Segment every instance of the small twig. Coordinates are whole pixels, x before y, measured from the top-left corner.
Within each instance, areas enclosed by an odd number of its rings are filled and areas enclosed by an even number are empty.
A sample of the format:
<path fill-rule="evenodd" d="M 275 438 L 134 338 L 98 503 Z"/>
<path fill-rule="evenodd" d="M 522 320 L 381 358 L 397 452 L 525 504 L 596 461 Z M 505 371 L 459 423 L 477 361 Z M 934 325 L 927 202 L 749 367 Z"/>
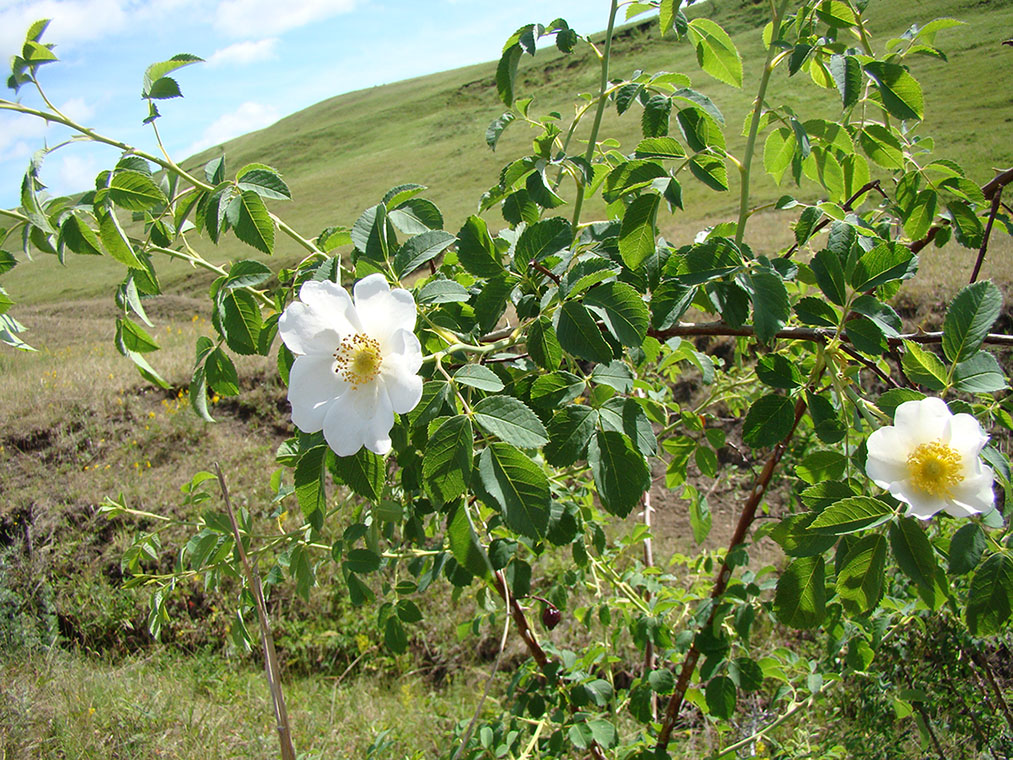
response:
<path fill-rule="evenodd" d="M 530 355 L 526 352 L 508 356 L 489 358 L 483 361 L 484 364 L 504 363 L 521 359 L 526 358 Z"/>
<path fill-rule="evenodd" d="M 681 322 L 674 326 L 663 330 L 648 329 L 648 335 L 663 341 L 673 337 L 697 337 L 701 336 L 730 337 L 739 336 L 750 337 L 755 335 L 755 329 L 749 326 L 732 327 L 722 322 L 700 323 Z M 839 337 L 842 342 L 850 342 L 846 335 L 837 336 L 835 330 L 827 328 L 786 328 L 775 333 L 774 337 L 778 339 L 797 340 L 806 340 L 826 342 L 835 337 Z M 942 343 L 943 332 L 925 332 L 923 333 L 911 333 L 884 338 L 890 346 L 898 346 L 906 342 L 925 344 Z M 1013 346 L 1013 335 L 990 333 L 984 337 L 983 343 L 1006 346 Z"/>
<path fill-rule="evenodd" d="M 549 270 L 543 265 L 538 262 L 531 260 L 528 265 L 550 279 L 558 286 L 561 282 L 560 278 Z"/>
<path fill-rule="evenodd" d="M 265 658 L 265 669 L 274 709 L 282 760 L 296 760 L 287 713 L 280 681 L 280 671 L 273 638 L 270 629 L 266 606 L 258 573 L 253 570 L 245 550 L 224 477 L 219 464 L 215 462 L 214 467 L 230 521 L 236 546 L 247 582 L 255 599 Z"/>
<path fill-rule="evenodd" d="M 840 347 L 844 352 L 881 378 L 885 382 L 895 388 L 899 388 L 902 386 L 889 375 L 884 372 L 873 363 L 864 357 L 855 350 L 849 346 L 843 345 Z"/>
<path fill-rule="evenodd" d="M 986 660 L 977 653 L 971 652 L 970 656 L 975 664 L 983 671 L 997 701 L 1000 706 L 1012 734 L 1013 734 L 1013 712 L 1010 707 L 1003 694 L 1002 690 L 996 680 L 993 672 Z"/>
<path fill-rule="evenodd" d="M 847 199 L 843 205 L 844 210 L 851 211 L 854 203 L 861 197 L 870 191 L 876 190 L 885 198 L 887 197 L 880 185 L 880 180 L 872 180 L 866 184 Z M 810 238 L 831 223 L 831 217 L 823 217 L 816 225 L 810 233 Z M 781 258 L 789 258 L 800 248 L 800 244 L 795 243 Z"/>
<path fill-rule="evenodd" d="M 793 426 L 783 440 L 777 444 L 756 481 L 743 508 L 734 532 L 728 543 L 728 550 L 714 582 L 710 596 L 714 603 L 703 630 L 713 625 L 719 606 L 716 602 L 724 592 L 731 577 L 733 570 L 728 558 L 735 547 L 742 543 L 755 518 L 756 511 L 769 485 L 777 466 L 784 454 L 806 409 L 805 398 L 800 398 L 796 401 Z M 669 700 L 656 747 L 658 754 L 662 755 L 666 749 L 683 704 L 686 692 L 700 656 L 700 651 L 694 639 L 680 670 L 674 691 Z"/>
<path fill-rule="evenodd" d="M 986 255 L 988 244 L 992 229 L 1000 206 L 1003 187 L 999 187 L 992 198 L 991 206 L 989 215 L 983 235 L 982 242 L 976 262 L 970 278 L 970 283 L 976 282 Z"/>

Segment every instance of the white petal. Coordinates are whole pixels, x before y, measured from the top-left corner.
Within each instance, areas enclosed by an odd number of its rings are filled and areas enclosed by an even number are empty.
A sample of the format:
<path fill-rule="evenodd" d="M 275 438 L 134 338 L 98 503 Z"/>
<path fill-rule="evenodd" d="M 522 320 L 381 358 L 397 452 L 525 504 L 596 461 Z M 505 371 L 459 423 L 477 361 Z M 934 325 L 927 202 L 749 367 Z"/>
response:
<path fill-rule="evenodd" d="M 386 393 L 382 392 L 378 383 L 371 383 L 354 390 L 350 390 L 331 404 L 323 421 L 323 432 L 328 445 L 338 456 L 350 456 L 364 446 L 378 454 L 385 454 L 390 450 L 391 444 L 389 433 L 393 423 L 393 413 Z"/>
<path fill-rule="evenodd" d="M 905 479 L 907 475 L 907 457 L 911 450 L 910 445 L 903 433 L 893 426 L 888 426 L 874 431 L 867 440 L 868 457 L 866 463 L 866 473 L 876 484 L 887 489 L 890 483 Z"/>
<path fill-rule="evenodd" d="M 335 283 L 311 281 L 303 284 L 300 293 L 300 300 L 292 303 L 286 308 L 278 322 L 279 332 L 285 345 L 296 354 L 332 354 L 344 337 L 362 331 L 352 303 L 346 291 Z"/>
<path fill-rule="evenodd" d="M 382 381 L 387 393 L 392 408 L 395 413 L 401 414 L 411 411 L 421 401 L 423 382 L 419 376 L 398 365 L 404 362 L 403 358 L 396 355 L 385 357 L 381 373 Z"/>
<path fill-rule="evenodd" d="M 348 388 L 347 383 L 333 373 L 333 357 L 326 355 L 313 354 L 296 357 L 290 372 L 288 398 L 292 406 L 292 421 L 302 432 L 311 433 L 321 430 L 324 418 L 332 402 Z"/>
<path fill-rule="evenodd" d="M 988 511 L 994 506 L 995 496 L 993 489 L 994 472 L 990 467 L 985 466 L 980 468 L 980 472 L 973 477 L 966 479 L 953 489 L 951 503 L 954 509 L 947 508 L 947 512 L 955 516 L 965 516 Z"/>
<path fill-rule="evenodd" d="M 948 442 L 950 446 L 959 452 L 963 460 L 976 460 L 988 439 L 977 419 L 968 414 L 962 413 L 954 416 L 950 422 L 949 429 L 950 436 Z"/>
<path fill-rule="evenodd" d="M 906 513 L 924 520 L 931 517 L 948 505 L 945 500 L 926 494 L 915 489 L 910 484 L 900 483 L 893 483 L 888 490 L 899 500 L 909 505 Z"/>
<path fill-rule="evenodd" d="M 387 349 L 384 353 L 385 357 L 389 355 L 395 355 L 401 357 L 403 366 L 407 372 L 416 373 L 421 367 L 423 359 L 421 345 L 415 334 L 403 329 L 394 332 L 387 343 Z"/>
<path fill-rule="evenodd" d="M 895 427 L 911 441 L 916 445 L 939 439 L 943 435 L 947 422 L 953 417 L 945 403 L 941 399 L 934 397 L 929 397 L 924 399 L 905 402 L 897 407 L 895 415 Z"/>
<path fill-rule="evenodd" d="M 384 276 L 378 273 L 359 280 L 354 286 L 355 306 L 365 332 L 380 342 L 384 353 L 388 352 L 388 345 L 397 330 L 402 329 L 412 333 L 416 325 L 417 311 L 414 299 L 408 291 L 398 288 L 391 290 Z"/>

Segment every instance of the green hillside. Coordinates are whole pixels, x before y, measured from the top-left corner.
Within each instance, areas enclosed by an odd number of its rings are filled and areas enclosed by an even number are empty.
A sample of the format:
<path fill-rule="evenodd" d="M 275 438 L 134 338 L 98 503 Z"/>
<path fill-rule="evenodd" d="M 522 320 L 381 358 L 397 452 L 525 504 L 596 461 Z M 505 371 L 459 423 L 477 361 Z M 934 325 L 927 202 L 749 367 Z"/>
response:
<path fill-rule="evenodd" d="M 350 226 L 363 210 L 377 203 L 388 188 L 409 181 L 429 186 L 427 196 L 443 210 L 446 230 L 456 231 L 507 162 L 529 152 L 533 132 L 520 122 L 508 128 L 494 153 L 484 143 L 485 128 L 505 110 L 496 93 L 494 61 L 451 71 L 341 95 L 287 117 L 266 129 L 240 137 L 223 146 L 230 173 L 250 162 L 267 163 L 281 171 L 293 192 L 294 203 L 274 203 L 273 209 L 302 234 L 312 237 L 328 225 Z M 1013 26 L 1013 3 L 1009 0 L 924 0 L 916 4 L 873 0 L 869 10 L 882 39 L 939 16 L 950 16 L 967 22 L 940 35 L 939 44 L 948 54 L 948 63 L 931 57 L 916 58 L 913 73 L 926 91 L 926 120 L 919 130 L 935 138 L 938 155 L 959 161 L 979 183 L 991 178 L 993 168 L 1013 164 L 1013 142 L 1009 139 L 1013 105 L 1005 88 L 993 86 L 998 72 L 1009 68 L 1001 61 L 1013 58 L 1013 48 L 1000 46 Z M 762 59 L 755 0 L 715 0 L 694 9 L 718 19 L 733 36 L 745 63 L 745 86 L 739 91 L 701 73 L 690 45 L 659 36 L 656 21 L 626 25 L 619 34 L 614 49 L 614 75 L 627 77 L 633 70 L 683 72 L 728 115 L 743 114 L 753 97 Z M 549 49 L 522 60 L 516 92 L 536 97 L 530 112 L 535 119 L 556 110 L 566 119 L 573 112 L 572 93 L 591 91 L 596 85 L 597 65 L 586 45 L 570 57 Z M 5 286 L 16 301 L 28 303 L 98 293 L 119 275 L 119 265 L 108 259 L 75 259 L 63 270 L 44 259 L 22 265 L 5 278 Z M 662 229 L 675 240 L 700 226 L 701 221 L 727 215 L 738 198 L 734 175 L 730 192 L 720 193 L 687 186 L 686 215 L 661 217 Z M 804 113 L 834 118 L 838 101 L 836 93 L 817 88 L 803 72 L 790 80 L 782 69 L 773 78 L 768 102 L 789 104 Z M 628 152 L 639 136 L 639 109 L 634 107 L 621 118 L 611 109 L 600 134 L 615 137 Z M 203 254 L 218 261 L 257 254 L 229 237 L 216 252 L 206 239 Z M 754 197 L 758 204 L 791 190 L 758 178 Z M 729 152 L 740 155 L 744 144 L 739 123 L 726 124 Z M 166 285 L 179 289 L 189 270 L 179 264 L 166 269 Z M 223 151 L 219 146 L 183 163 L 191 169 Z M 601 199 L 586 205 L 585 220 L 603 214 Z M 286 240 L 280 243 L 277 256 L 297 256 L 297 249 Z M 498 221 L 495 209 L 487 213 L 495 228 Z"/>

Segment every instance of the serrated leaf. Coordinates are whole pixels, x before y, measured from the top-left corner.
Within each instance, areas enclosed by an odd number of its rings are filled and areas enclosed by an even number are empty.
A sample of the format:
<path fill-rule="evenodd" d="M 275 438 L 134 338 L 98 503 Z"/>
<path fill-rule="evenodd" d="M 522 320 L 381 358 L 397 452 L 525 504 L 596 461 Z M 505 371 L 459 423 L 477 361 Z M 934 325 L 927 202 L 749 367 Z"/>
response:
<path fill-rule="evenodd" d="M 513 105 L 515 97 L 514 88 L 518 63 L 523 53 L 522 47 L 518 44 L 514 44 L 503 51 L 497 67 L 496 82 L 498 93 L 502 102 L 509 107 Z"/>
<path fill-rule="evenodd" d="M 252 190 L 262 197 L 283 200 L 291 200 L 291 192 L 279 173 L 271 167 L 261 164 L 249 164 L 241 169 L 237 174 L 237 185 L 242 190 Z"/>
<path fill-rule="evenodd" d="M 239 395 L 239 380 L 237 371 L 233 362 L 221 348 L 215 348 L 207 356 L 204 366 L 207 384 L 218 394 L 225 397 Z"/>
<path fill-rule="evenodd" d="M 904 222 L 904 231 L 910 240 L 919 240 L 926 234 L 931 227 L 935 217 L 937 202 L 937 193 L 931 189 L 926 189 L 919 192 L 907 212 L 907 216 Z"/>
<path fill-rule="evenodd" d="M 109 190 L 109 196 L 116 205 L 132 211 L 141 211 L 164 205 L 167 201 L 164 194 L 149 176 L 140 172 L 132 170 L 116 172 L 110 181 Z"/>
<path fill-rule="evenodd" d="M 466 364 L 455 372 L 453 377 L 457 383 L 477 388 L 484 391 L 496 393 L 504 389 L 504 385 L 501 379 L 491 369 L 479 364 Z"/>
<path fill-rule="evenodd" d="M 828 64 L 828 68 L 841 96 L 843 109 L 847 109 L 856 104 L 861 95 L 862 83 L 861 66 L 857 58 L 851 55 L 832 55 Z"/>
<path fill-rule="evenodd" d="M 602 191 L 602 196 L 606 202 L 613 203 L 624 195 L 649 186 L 658 178 L 669 176 L 667 171 L 659 164 L 652 160 L 638 159 L 622 163 L 617 166 L 606 176 Z M 656 140 L 671 138 L 650 138 Z"/>
<path fill-rule="evenodd" d="M 737 697 L 737 689 L 732 679 L 726 676 L 715 676 L 708 682 L 705 692 L 705 699 L 710 715 L 721 720 L 725 720 L 731 717 L 734 713 Z"/>
<path fill-rule="evenodd" d="M 648 193 L 635 199 L 627 209 L 621 224 L 619 240 L 619 251 L 625 264 L 631 269 L 637 269 L 642 262 L 654 253 L 656 245 L 656 235 L 655 226 L 661 199 L 658 194 Z"/>
<path fill-rule="evenodd" d="M 142 266 L 113 211 L 106 211 L 99 214 L 99 234 L 106 249 L 115 259 L 130 268 L 141 268 Z"/>
<path fill-rule="evenodd" d="M 962 526 L 954 535 L 950 543 L 948 567 L 950 573 L 956 575 L 963 575 L 976 569 L 987 546 L 987 538 L 981 526 L 975 523 L 969 523 Z"/>
<path fill-rule="evenodd" d="M 793 628 L 804 629 L 813 628 L 821 623 L 825 615 L 825 566 L 822 554 L 812 557 L 798 558 L 791 562 L 778 580 L 773 605 L 774 613 L 782 623 Z"/>
<path fill-rule="evenodd" d="M 726 166 L 723 160 L 711 155 L 699 154 L 690 161 L 689 167 L 692 174 L 711 189 L 721 192 L 729 189 Z"/>
<path fill-rule="evenodd" d="M 528 352 L 534 362 L 544 369 L 551 371 L 558 367 L 562 358 L 562 348 L 557 337 L 556 332 L 551 323 L 546 318 L 539 318 L 530 325 L 526 341 Z"/>
<path fill-rule="evenodd" d="M 555 217 L 531 224 L 522 232 L 517 242 L 515 250 L 515 258 L 526 266 L 529 261 L 539 262 L 568 249 L 573 241 L 573 231 L 569 221 L 560 217 Z"/>
<path fill-rule="evenodd" d="M 461 506 L 455 510 L 447 528 L 448 541 L 453 555 L 457 562 L 475 576 L 482 577 L 489 575 L 490 565 L 487 554 L 473 528 L 467 514 L 465 507 Z"/>
<path fill-rule="evenodd" d="M 470 216 L 458 234 L 458 255 L 461 263 L 468 272 L 478 277 L 495 277 L 504 270 L 494 243 L 488 231 L 485 220 L 477 216 Z"/>
<path fill-rule="evenodd" d="M 462 414 L 445 420 L 428 440 L 423 454 L 422 469 L 423 484 L 430 499 L 437 505 L 447 504 L 460 496 L 466 491 L 471 478 L 473 451 L 473 432 L 470 419 Z"/>
<path fill-rule="evenodd" d="M 918 259 L 907 247 L 897 244 L 881 243 L 863 255 L 856 264 L 850 278 L 851 285 L 857 291 L 867 291 L 891 281 L 907 279 L 913 276 L 917 270 Z"/>
<path fill-rule="evenodd" d="M 386 471 L 384 458 L 365 448 L 361 448 L 358 452 L 350 456 L 334 456 L 329 459 L 335 475 L 350 488 L 353 492 L 375 504 L 379 502 L 383 494 Z"/>
<path fill-rule="evenodd" d="M 859 141 L 863 150 L 872 161 L 883 168 L 894 170 L 904 168 L 904 156 L 901 144 L 895 135 L 886 127 L 876 124 L 866 125 L 860 134 Z"/>
<path fill-rule="evenodd" d="M 1008 387 L 1005 375 L 995 356 L 985 351 L 979 351 L 968 359 L 956 364 L 953 373 L 953 384 L 955 389 L 968 393 L 995 393 Z"/>
<path fill-rule="evenodd" d="M 673 138 L 669 137 L 655 137 L 643 139 L 636 148 L 635 155 L 638 159 L 652 158 L 671 159 L 677 159 L 685 157 L 686 153 L 682 146 Z"/>
<path fill-rule="evenodd" d="M 501 136 L 506 127 L 516 119 L 515 115 L 509 111 L 503 114 L 492 121 L 486 131 L 485 136 L 485 140 L 488 146 L 494 151 Z"/>
<path fill-rule="evenodd" d="M 325 463 L 328 453 L 327 446 L 317 446 L 303 453 L 299 458 L 294 471 L 294 484 L 296 497 L 303 515 L 307 516 L 319 510 L 323 512 L 326 507 L 326 472 Z"/>
<path fill-rule="evenodd" d="M 951 363 L 961 362 L 976 354 L 989 330 L 1001 312 L 1003 299 L 1001 291 L 990 281 L 982 281 L 965 286 L 958 294 L 949 307 L 944 321 L 942 346 L 944 354 Z"/>
<path fill-rule="evenodd" d="M 549 483 L 543 471 L 519 450 L 507 443 L 492 443 L 480 454 L 478 469 L 481 484 L 480 495 L 490 508 L 500 510 L 507 525 L 520 534 L 536 539 L 544 535 L 548 522 L 550 495 Z"/>
<path fill-rule="evenodd" d="M 811 530 L 829 534 L 840 535 L 852 533 L 869 528 L 882 523 L 892 516 L 893 510 L 889 505 L 880 500 L 862 496 L 852 496 L 836 502 L 826 507 L 813 522 L 810 526 Z"/>
<path fill-rule="evenodd" d="M 768 135 L 764 145 L 764 168 L 774 179 L 776 183 L 780 184 L 785 172 L 791 165 L 796 153 L 797 141 L 793 130 L 786 127 L 781 127 Z"/>
<path fill-rule="evenodd" d="M 599 312 L 609 330 L 621 344 L 631 347 L 640 347 L 646 337 L 650 316 L 642 296 L 630 286 L 624 283 L 614 281 L 598 285 L 588 291 L 584 298 L 584 304 Z"/>
<path fill-rule="evenodd" d="M 705 72 L 726 83 L 741 88 L 743 79 L 742 62 L 736 47 L 726 32 L 715 22 L 706 18 L 697 18 L 689 21 L 689 36 L 695 47 L 699 65 Z"/>
<path fill-rule="evenodd" d="M 600 329 L 587 308 L 577 301 L 566 301 L 560 310 L 556 331 L 559 345 L 567 352 L 579 358 L 600 363 L 608 363 L 612 358 L 612 351 L 602 335 Z"/>
<path fill-rule="evenodd" d="M 263 326 L 262 316 L 256 300 L 249 292 L 241 290 L 228 290 L 221 293 L 220 300 L 220 327 L 228 346 L 237 354 L 248 355 L 257 353 L 259 337 Z"/>
<path fill-rule="evenodd" d="M 843 606 L 850 614 L 863 615 L 876 607 L 882 597 L 886 555 L 886 541 L 882 535 L 872 534 L 859 539 L 846 555 L 843 565 L 837 575 L 836 589 Z"/>
<path fill-rule="evenodd" d="M 418 292 L 416 300 L 420 304 L 438 304 L 443 303 L 466 302 L 472 297 L 469 291 L 454 280 L 434 280 L 429 282 Z"/>
<path fill-rule="evenodd" d="M 553 417 L 548 426 L 549 443 L 546 444 L 543 450 L 546 461 L 557 467 L 565 467 L 571 465 L 584 456 L 588 444 L 595 431 L 597 416 L 592 408 L 581 405 L 568 405 L 559 410 Z"/>
<path fill-rule="evenodd" d="M 650 471 L 644 458 L 626 435 L 612 431 L 598 431 L 588 444 L 588 460 L 598 495 L 607 511 L 619 517 L 626 517 L 639 502 L 643 494 L 650 486 Z"/>
<path fill-rule="evenodd" d="M 442 230 L 428 230 L 405 241 L 394 257 L 394 267 L 398 277 L 402 278 L 411 273 L 427 262 L 433 259 L 456 241 L 455 236 Z"/>
<path fill-rule="evenodd" d="M 498 395 L 485 398 L 473 406 L 475 422 L 487 432 L 505 441 L 521 448 L 538 448 L 548 443 L 548 435 L 544 426 L 532 410 L 520 400 L 510 396 Z"/>
<path fill-rule="evenodd" d="M 920 521 L 911 517 L 901 517 L 898 521 L 891 523 L 889 531 L 890 545 L 899 566 L 906 575 L 930 597 L 935 594 L 935 585 L 938 567 L 933 548 L 921 525 Z"/>
<path fill-rule="evenodd" d="M 146 98 L 153 97 L 149 94 L 154 84 L 160 79 L 170 72 L 203 60 L 196 56 L 189 54 L 177 54 L 168 60 L 150 65 L 146 70 L 144 75 L 142 91 L 142 97 Z"/>
<path fill-rule="evenodd" d="M 1013 607 L 1013 559 L 1007 553 L 996 553 L 989 557 L 978 569 L 971 582 L 966 612 L 967 625 L 973 636 L 986 636 L 996 633 L 1009 618 Z"/>
<path fill-rule="evenodd" d="M 769 393 L 752 404 L 743 423 L 743 440 L 749 445 L 755 448 L 773 446 L 788 436 L 795 423 L 795 403 L 791 398 Z"/>
<path fill-rule="evenodd" d="M 902 368 L 906 376 L 914 382 L 936 391 L 942 390 L 946 385 L 948 373 L 945 366 L 935 354 L 913 342 L 905 341 L 905 351 L 902 357 Z"/>
<path fill-rule="evenodd" d="M 898 64 L 879 61 L 871 61 L 864 66 L 865 71 L 875 80 L 884 105 L 890 113 L 900 119 L 916 119 L 920 120 L 924 118 L 924 101 L 920 84 L 908 72 L 904 67 Z"/>
<path fill-rule="evenodd" d="M 753 309 L 754 327 L 758 339 L 764 343 L 770 342 L 787 321 L 791 313 L 787 290 L 782 279 L 772 270 L 760 268 L 754 270 L 748 275 Z"/>
<path fill-rule="evenodd" d="M 236 237 L 243 242 L 267 254 L 273 254 L 275 236 L 275 230 L 274 223 L 261 197 L 255 191 L 247 190 L 232 200 L 229 206 L 230 219 Z M 231 218 L 231 214 L 235 214 L 235 219 Z"/>

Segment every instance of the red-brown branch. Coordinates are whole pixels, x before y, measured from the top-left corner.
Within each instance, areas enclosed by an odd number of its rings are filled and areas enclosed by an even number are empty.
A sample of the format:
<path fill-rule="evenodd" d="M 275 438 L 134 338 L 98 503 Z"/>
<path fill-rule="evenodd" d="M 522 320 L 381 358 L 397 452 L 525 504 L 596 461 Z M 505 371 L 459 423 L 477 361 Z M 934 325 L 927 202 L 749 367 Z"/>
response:
<path fill-rule="evenodd" d="M 755 518 L 757 508 L 768 488 L 774 472 L 785 452 L 804 413 L 806 406 L 804 398 L 800 397 L 795 404 L 794 424 L 788 434 L 774 449 L 757 479 L 743 508 L 734 532 L 729 541 L 726 557 L 717 575 L 710 595 L 714 603 L 707 621 L 702 629 L 711 628 L 719 608 L 717 601 L 723 594 L 732 575 L 733 569 L 728 560 L 734 548 L 742 543 Z M 659 756 L 666 748 L 684 702 L 685 695 L 696 668 L 701 653 L 694 641 L 681 667 L 674 691 L 668 703 L 657 745 Z"/>
<path fill-rule="evenodd" d="M 647 334 L 660 340 L 666 340 L 673 337 L 699 337 L 703 336 L 724 337 L 750 337 L 755 335 L 755 329 L 749 326 L 733 327 L 721 322 L 710 323 L 681 323 L 663 330 L 649 330 Z M 786 328 L 775 333 L 774 337 L 779 339 L 827 342 L 836 335 L 835 330 L 827 328 Z M 890 346 L 901 345 L 904 341 L 922 344 L 933 344 L 942 342 L 942 332 L 926 332 L 905 334 L 884 338 Z M 984 337 L 983 343 L 1006 346 L 1013 346 L 1013 335 L 990 333 Z M 840 335 L 840 341 L 850 342 L 846 335 Z"/>

